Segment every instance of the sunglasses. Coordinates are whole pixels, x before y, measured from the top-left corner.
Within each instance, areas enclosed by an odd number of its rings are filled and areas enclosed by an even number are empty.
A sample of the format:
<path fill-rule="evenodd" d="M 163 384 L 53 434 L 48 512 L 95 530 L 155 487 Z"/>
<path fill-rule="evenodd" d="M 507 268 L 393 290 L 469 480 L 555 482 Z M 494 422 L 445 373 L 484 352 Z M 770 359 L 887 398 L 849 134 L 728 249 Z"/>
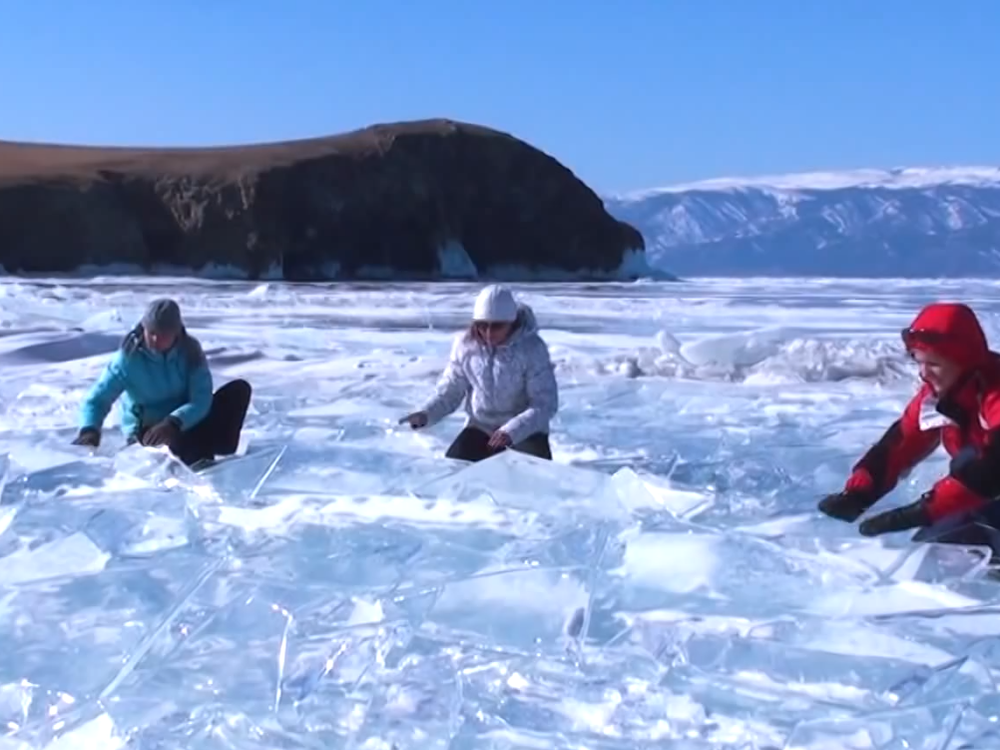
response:
<path fill-rule="evenodd" d="M 933 346 L 941 343 L 949 339 L 949 336 L 938 331 L 923 329 L 916 329 L 908 327 L 901 330 L 901 337 L 904 344 L 907 348 L 911 348 L 916 344 L 921 344 Z"/>
<path fill-rule="evenodd" d="M 479 331 L 496 330 L 501 330 L 511 325 L 510 323 L 504 322 L 475 321 L 473 324 L 474 328 Z"/>

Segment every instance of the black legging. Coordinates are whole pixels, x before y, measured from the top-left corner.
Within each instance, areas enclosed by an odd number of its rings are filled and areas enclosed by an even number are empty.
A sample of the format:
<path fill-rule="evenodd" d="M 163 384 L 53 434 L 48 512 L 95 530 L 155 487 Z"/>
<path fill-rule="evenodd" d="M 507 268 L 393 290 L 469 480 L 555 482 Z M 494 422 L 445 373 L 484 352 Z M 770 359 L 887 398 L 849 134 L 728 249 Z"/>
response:
<path fill-rule="evenodd" d="M 504 448 L 495 449 L 488 445 L 490 435 L 479 429 L 471 426 L 463 429 L 449 447 L 445 455 L 449 458 L 477 462 L 502 452 Z M 544 459 L 552 460 L 549 437 L 546 433 L 538 432 L 529 436 L 518 444 L 511 446 L 513 450 Z"/>
<path fill-rule="evenodd" d="M 189 430 L 180 433 L 169 446 L 170 451 L 182 462 L 190 466 L 202 460 L 210 460 L 220 455 L 233 455 L 238 448 L 240 436 L 252 393 L 251 385 L 244 380 L 238 379 L 227 383 L 214 392 L 210 409 L 206 417 Z"/>

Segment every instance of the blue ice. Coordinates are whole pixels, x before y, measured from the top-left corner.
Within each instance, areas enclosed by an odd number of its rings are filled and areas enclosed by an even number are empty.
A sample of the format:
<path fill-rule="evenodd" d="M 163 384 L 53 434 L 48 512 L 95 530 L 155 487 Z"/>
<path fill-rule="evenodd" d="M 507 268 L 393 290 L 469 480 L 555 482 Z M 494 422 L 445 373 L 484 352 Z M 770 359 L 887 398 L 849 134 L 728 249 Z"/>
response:
<path fill-rule="evenodd" d="M 417 434 L 396 421 L 429 393 L 477 287 L 470 285 L 298 285 L 105 279 L 4 280 L 0 288 L 0 478 L 0 748 L 332 748 L 417 750 L 481 748 L 735 748 L 999 748 L 1000 592 L 980 550 L 907 543 L 907 535 L 870 540 L 814 511 L 818 497 L 839 487 L 850 464 L 898 414 L 916 380 L 896 333 L 931 296 L 970 301 L 997 340 L 998 283 L 812 280 L 692 281 L 670 284 L 531 284 L 517 290 L 534 306 L 557 367 L 563 403 L 553 435 L 554 463 L 510 453 L 470 466 L 440 458 L 462 417 Z M 79 400 L 125 328 L 166 287 L 177 297 L 221 381 L 247 377 L 256 389 L 240 454 L 201 473 L 192 473 L 163 451 L 124 446 L 109 436 L 97 452 L 71 446 Z M 907 478 L 887 504 L 912 500 L 946 467 L 937 455 Z"/>

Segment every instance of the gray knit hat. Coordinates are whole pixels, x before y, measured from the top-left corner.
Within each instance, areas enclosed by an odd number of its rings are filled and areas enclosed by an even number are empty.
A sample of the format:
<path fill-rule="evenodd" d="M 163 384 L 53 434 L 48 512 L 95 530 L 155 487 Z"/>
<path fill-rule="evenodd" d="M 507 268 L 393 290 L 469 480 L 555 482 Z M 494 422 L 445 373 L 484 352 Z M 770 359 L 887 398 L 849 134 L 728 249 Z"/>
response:
<path fill-rule="evenodd" d="M 151 301 L 142 318 L 141 323 L 145 331 L 152 333 L 180 333 L 183 327 L 183 323 L 179 306 L 173 299 L 162 298 Z"/>

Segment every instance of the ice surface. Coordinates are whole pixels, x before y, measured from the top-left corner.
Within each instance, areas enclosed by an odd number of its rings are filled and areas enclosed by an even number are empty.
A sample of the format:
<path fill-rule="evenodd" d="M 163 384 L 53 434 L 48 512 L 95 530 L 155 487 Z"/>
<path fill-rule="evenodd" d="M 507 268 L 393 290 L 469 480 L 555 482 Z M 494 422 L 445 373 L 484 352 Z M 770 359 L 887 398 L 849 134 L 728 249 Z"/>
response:
<path fill-rule="evenodd" d="M 928 292 L 973 303 L 994 335 L 998 284 L 805 281 L 528 285 L 521 290 L 537 312 L 556 364 L 563 404 L 553 432 L 555 463 L 511 453 L 471 466 L 440 457 L 461 423 L 460 414 L 423 433 L 399 427 L 396 419 L 428 396 L 477 288 L 466 284 L 298 285 L 119 279 L 7 281 L 0 285 L 0 408 L 0 750 L 40 748 L 495 748 L 999 748 L 1000 593 L 982 550 L 907 544 L 906 534 L 874 540 L 814 512 L 818 496 L 838 487 L 852 461 L 896 415 L 916 382 L 896 337 Z M 79 400 L 150 295 L 177 295 L 193 332 L 203 340 L 218 383 L 239 375 L 254 383 L 254 400 L 239 454 L 195 474 L 163 451 L 125 446 L 112 429 L 96 452 L 71 446 Z M 915 498 L 947 464 L 939 454 L 907 478 L 886 505 Z"/>

